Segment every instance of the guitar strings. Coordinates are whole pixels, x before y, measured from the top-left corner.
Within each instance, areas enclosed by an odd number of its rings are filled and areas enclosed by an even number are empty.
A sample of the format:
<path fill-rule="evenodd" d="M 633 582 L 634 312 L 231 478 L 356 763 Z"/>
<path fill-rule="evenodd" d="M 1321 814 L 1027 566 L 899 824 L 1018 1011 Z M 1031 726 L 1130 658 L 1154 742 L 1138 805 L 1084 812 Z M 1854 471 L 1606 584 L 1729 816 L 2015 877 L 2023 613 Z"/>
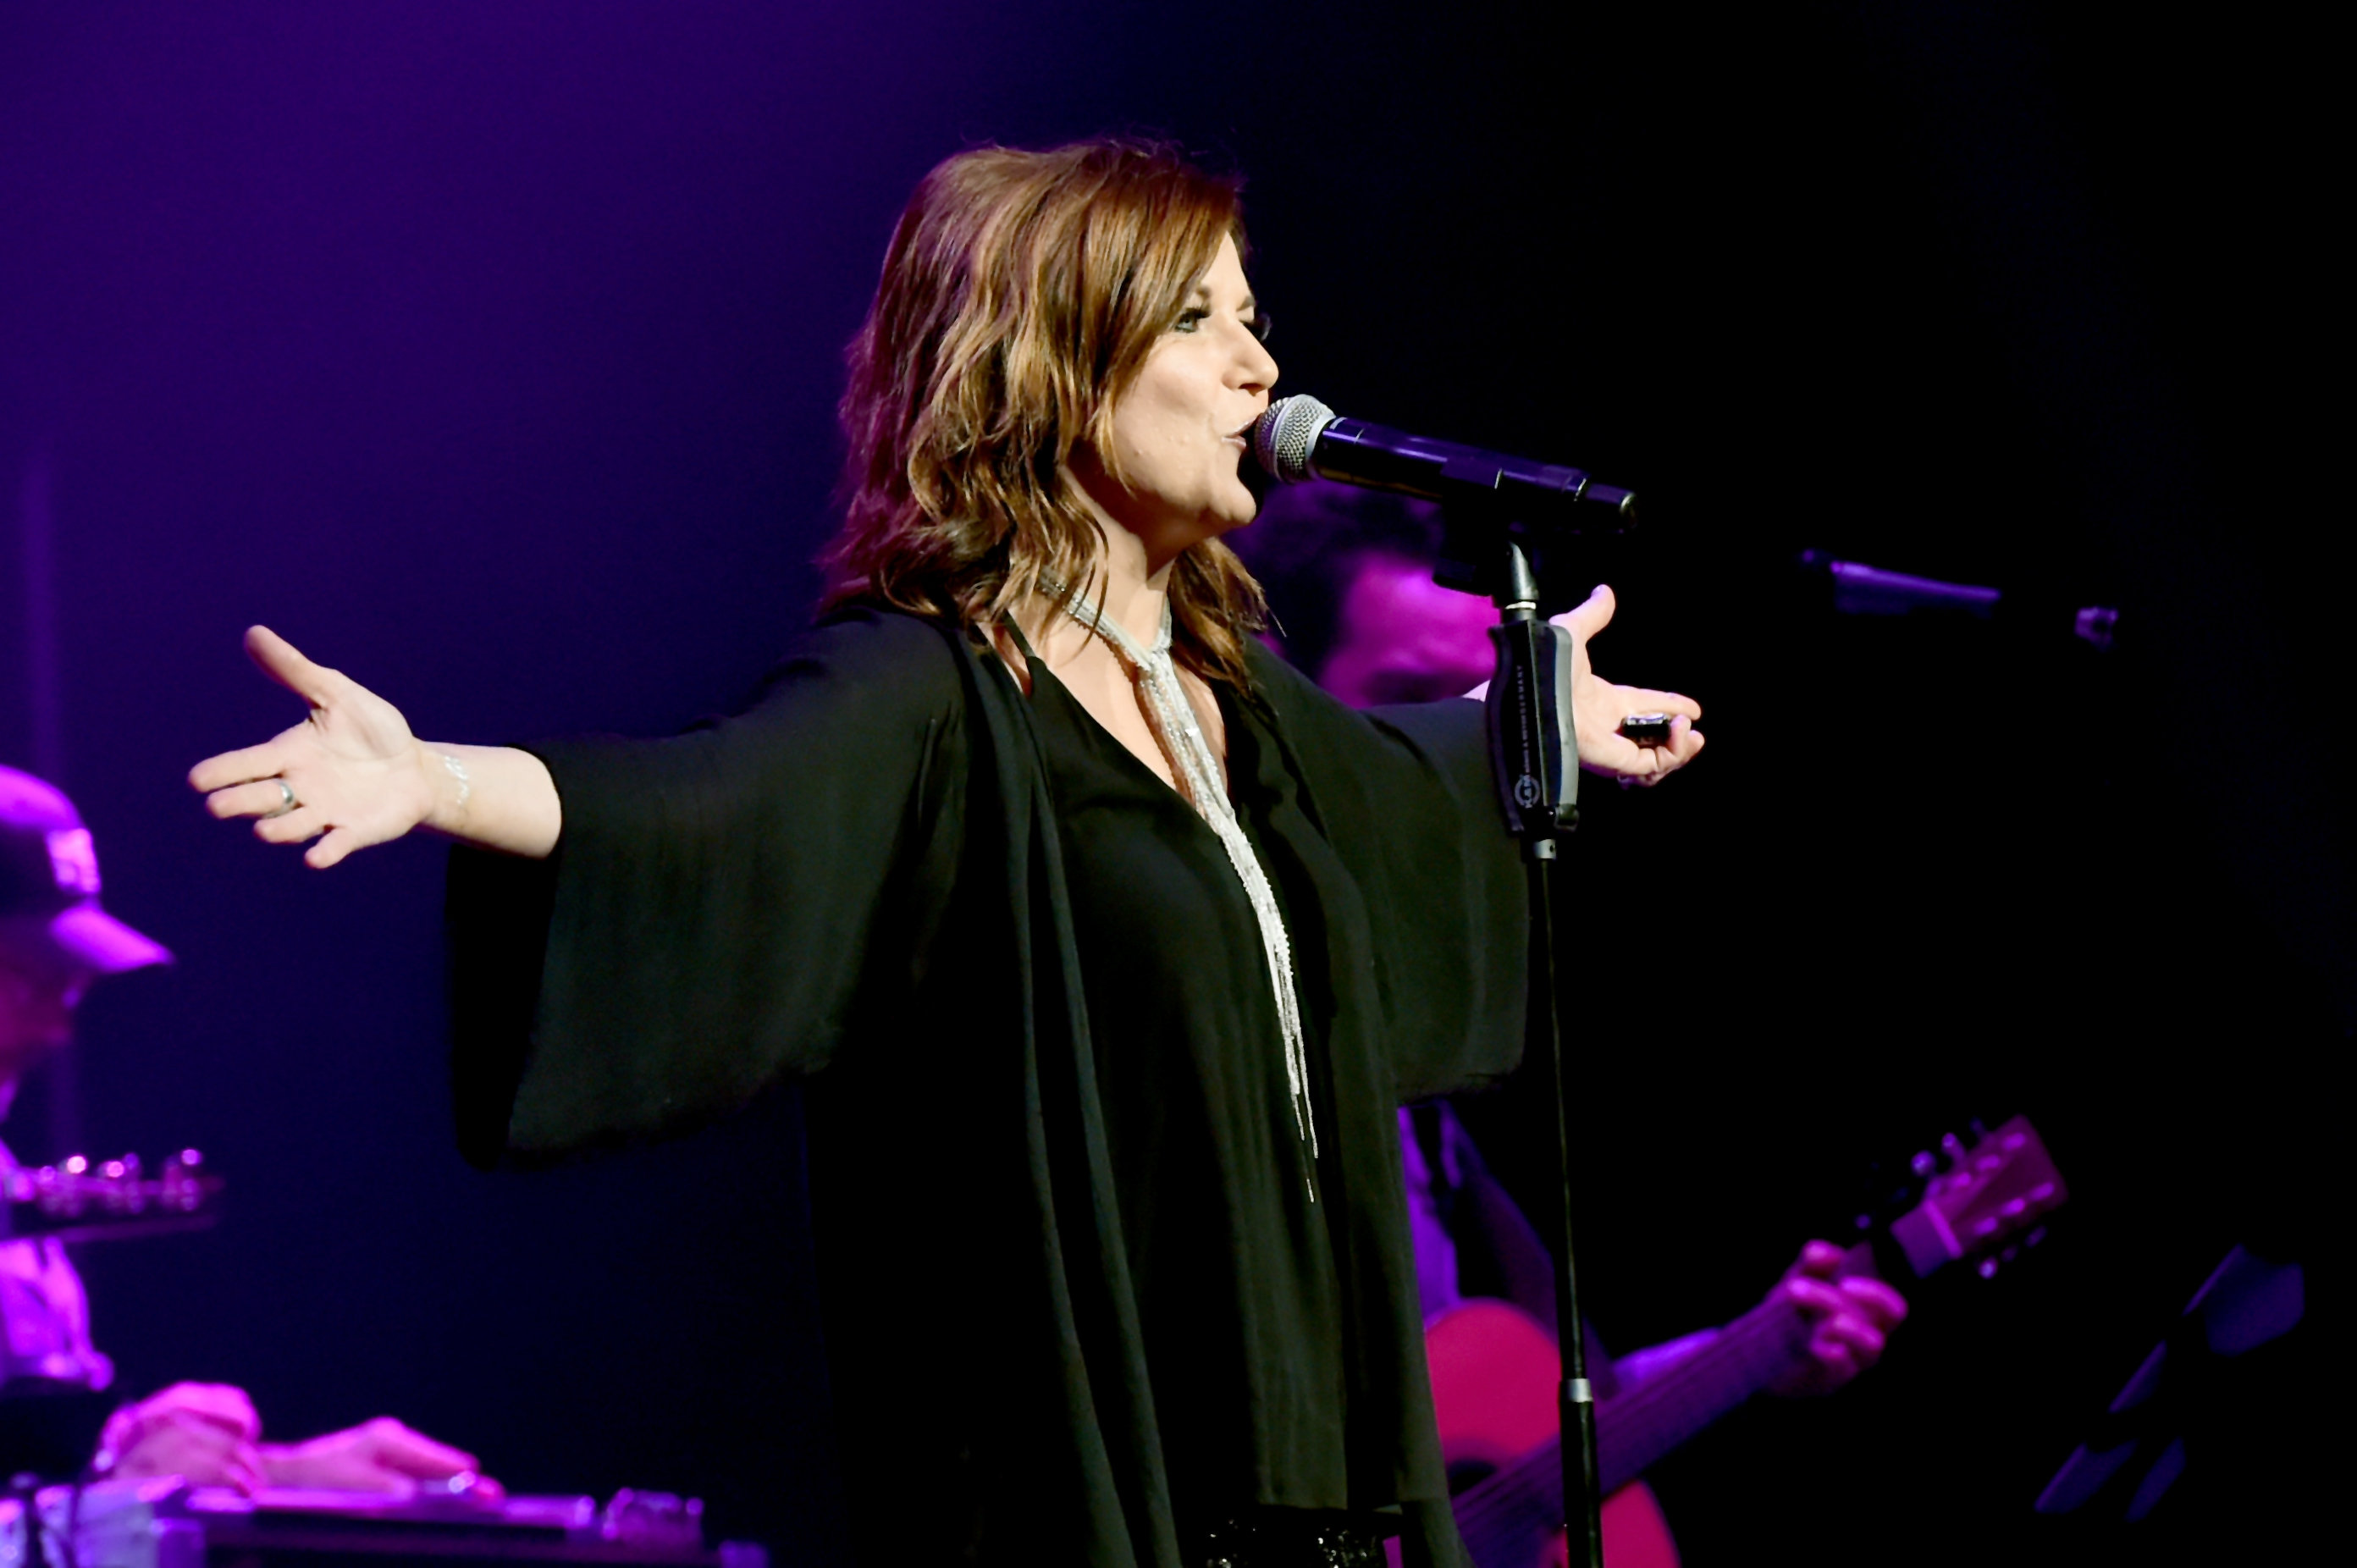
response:
<path fill-rule="evenodd" d="M 1767 1369 L 1771 1356 L 1761 1352 L 1789 1347 L 1795 1328 L 1806 1321 L 1800 1310 L 1788 1302 L 1769 1302 L 1744 1315 L 1707 1345 L 1611 1401 L 1613 1412 L 1641 1419 L 1728 1361 L 1756 1371 Z M 1451 1500 L 1461 1535 L 1469 1539 L 1511 1522 L 1496 1516 L 1547 1504 L 1560 1475 L 1561 1432 L 1544 1444 L 1487 1477 Z M 1681 1397 L 1677 1402 L 1704 1405 L 1708 1402 Z"/>

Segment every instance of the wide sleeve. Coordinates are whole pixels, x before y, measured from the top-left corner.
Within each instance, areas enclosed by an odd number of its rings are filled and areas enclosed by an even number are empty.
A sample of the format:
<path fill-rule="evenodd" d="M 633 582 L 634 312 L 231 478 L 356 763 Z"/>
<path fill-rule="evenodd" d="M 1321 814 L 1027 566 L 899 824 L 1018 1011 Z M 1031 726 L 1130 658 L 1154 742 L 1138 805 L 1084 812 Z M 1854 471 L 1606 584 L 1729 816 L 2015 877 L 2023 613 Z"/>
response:
<path fill-rule="evenodd" d="M 1523 1052 L 1529 961 L 1529 883 L 1520 852 L 1507 832 L 1492 785 L 1481 703 L 1462 700 L 1357 712 L 1339 703 L 1288 666 L 1255 652 L 1254 683 L 1296 759 L 1325 834 L 1355 886 L 1367 933 L 1366 978 L 1381 1008 L 1381 1048 L 1402 1101 L 1424 1098 L 1491 1080 L 1512 1070 Z"/>
<path fill-rule="evenodd" d="M 778 1076 L 823 1067 L 877 994 L 906 992 L 956 862 L 965 768 L 964 693 L 956 650 L 937 628 L 906 616 L 856 613 L 808 633 L 744 713 L 666 740 L 576 739 L 530 746 L 547 764 L 563 804 L 563 833 L 554 855 L 538 863 L 464 849 L 454 852 L 448 886 L 455 1090 L 461 1146 L 477 1162 L 682 1130 L 744 1102 Z"/>

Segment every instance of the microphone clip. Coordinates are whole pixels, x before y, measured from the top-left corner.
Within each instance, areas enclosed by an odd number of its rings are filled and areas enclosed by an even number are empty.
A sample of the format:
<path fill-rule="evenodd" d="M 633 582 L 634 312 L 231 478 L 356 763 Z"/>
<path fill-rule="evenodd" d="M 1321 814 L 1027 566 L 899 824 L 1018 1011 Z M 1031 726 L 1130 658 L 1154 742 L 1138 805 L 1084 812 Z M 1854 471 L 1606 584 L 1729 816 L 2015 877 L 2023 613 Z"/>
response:
<path fill-rule="evenodd" d="M 1556 840 L 1577 828 L 1577 744 L 1567 719 L 1574 673 L 1574 651 L 1570 633 L 1539 614 L 1537 577 L 1527 552 L 1509 541 L 1498 553 L 1491 596 L 1501 613 L 1500 624 L 1489 629 L 1496 654 L 1495 671 L 1485 699 L 1485 716 L 1495 782 L 1508 829 L 1535 861 L 1554 859 Z"/>

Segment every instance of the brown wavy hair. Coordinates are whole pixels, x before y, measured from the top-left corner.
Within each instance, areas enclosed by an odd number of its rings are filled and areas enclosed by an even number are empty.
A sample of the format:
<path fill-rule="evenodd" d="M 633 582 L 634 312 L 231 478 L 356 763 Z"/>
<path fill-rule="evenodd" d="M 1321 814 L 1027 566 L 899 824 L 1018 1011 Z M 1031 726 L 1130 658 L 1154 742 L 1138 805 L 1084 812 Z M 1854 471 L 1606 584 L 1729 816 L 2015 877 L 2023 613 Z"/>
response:
<path fill-rule="evenodd" d="M 825 606 L 874 601 L 974 627 L 996 623 L 1049 576 L 1075 586 L 1085 582 L 1103 542 L 1103 524 L 1083 500 L 1068 462 L 1083 442 L 1119 480 L 1111 412 L 1227 238 L 1243 249 L 1239 181 L 1206 173 L 1165 144 L 1104 138 L 1037 152 L 987 146 L 953 156 L 925 177 L 896 225 L 869 317 L 848 349 L 849 379 L 839 413 L 849 444 L 844 482 L 845 523 L 824 559 L 831 574 Z M 1260 589 L 1231 551 L 1214 539 L 1184 551 L 1170 569 L 1175 653 L 1200 675 L 1247 688 L 1243 643 L 1265 618 Z"/>

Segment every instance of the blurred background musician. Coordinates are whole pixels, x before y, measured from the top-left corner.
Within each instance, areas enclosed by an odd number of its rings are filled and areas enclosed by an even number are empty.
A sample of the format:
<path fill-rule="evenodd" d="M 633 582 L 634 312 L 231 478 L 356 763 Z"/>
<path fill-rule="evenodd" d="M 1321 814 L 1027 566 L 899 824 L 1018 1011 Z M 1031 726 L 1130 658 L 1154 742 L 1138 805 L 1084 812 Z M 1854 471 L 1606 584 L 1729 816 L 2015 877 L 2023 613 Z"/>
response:
<path fill-rule="evenodd" d="M 1265 499 L 1254 527 L 1236 536 L 1235 547 L 1267 593 L 1274 624 L 1270 642 L 1332 694 L 1355 707 L 1431 702 L 1465 693 L 1491 679 L 1495 657 L 1488 634 L 1497 614 L 1486 597 L 1442 587 L 1432 579 L 1441 543 L 1440 510 L 1426 501 L 1323 481 L 1277 489 Z M 1420 1302 L 1430 1331 L 1478 1297 L 1504 1300 L 1555 1332 L 1554 1266 L 1546 1246 L 1446 1100 L 1401 1109 L 1402 1155 L 1415 1240 Z M 1843 1249 L 1813 1240 L 1772 1288 L 1812 1320 L 1807 1359 L 1772 1387 L 1778 1394 L 1823 1394 L 1842 1388 L 1879 1359 L 1888 1332 L 1907 1316 L 1904 1299 L 1878 1279 L 1843 1276 Z M 1628 1391 L 1711 1343 L 1718 1330 L 1707 1328 L 1614 1359 L 1590 1345 L 1599 1399 Z M 1448 1402 L 1480 1391 L 1436 1386 L 1446 1432 Z M 1435 1356 L 1436 1383 L 1445 1383 L 1443 1357 Z M 1615 1540 L 1616 1520 L 1608 1512 L 1608 1545 Z M 1630 1506 L 1652 1509 L 1650 1496 Z"/>
<path fill-rule="evenodd" d="M 477 1459 L 384 1417 L 296 1444 L 264 1443 L 260 1419 L 244 1391 L 228 1385 L 182 1382 L 110 1412 L 115 1367 L 91 1342 L 88 1297 L 64 1246 L 50 1237 L 0 1240 L 0 1467 L 55 1477 L 91 1472 L 130 1478 L 178 1474 L 199 1485 L 227 1485 L 250 1493 L 273 1485 L 395 1494 L 476 1471 Z M 171 961 L 168 950 L 102 908 L 98 863 L 91 832 L 63 792 L 28 773 L 0 766 L 0 1119 L 5 1117 L 25 1076 L 71 1041 L 76 1005 L 97 979 Z M 474 1485 L 490 1496 L 498 1487 L 479 1477 Z"/>

